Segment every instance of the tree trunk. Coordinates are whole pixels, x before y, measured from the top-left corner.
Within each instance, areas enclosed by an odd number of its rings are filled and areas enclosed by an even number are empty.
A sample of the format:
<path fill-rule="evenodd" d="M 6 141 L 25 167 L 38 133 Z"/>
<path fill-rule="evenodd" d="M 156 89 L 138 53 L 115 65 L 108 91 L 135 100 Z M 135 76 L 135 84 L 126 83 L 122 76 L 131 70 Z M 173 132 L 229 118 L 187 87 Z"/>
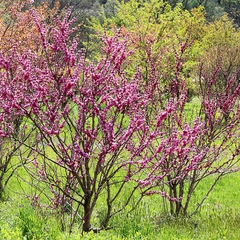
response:
<path fill-rule="evenodd" d="M 171 215 L 174 215 L 174 205 L 173 201 L 170 201 L 170 211 Z M 169 190 L 169 195 L 172 199 L 173 197 L 173 187 L 170 183 L 169 188 L 170 192 Z"/>
<path fill-rule="evenodd" d="M 82 227 L 83 232 L 87 232 L 91 231 L 91 217 L 92 213 L 91 204 L 91 195 L 86 194 L 85 197 L 84 212 L 84 216 L 83 229 Z"/>

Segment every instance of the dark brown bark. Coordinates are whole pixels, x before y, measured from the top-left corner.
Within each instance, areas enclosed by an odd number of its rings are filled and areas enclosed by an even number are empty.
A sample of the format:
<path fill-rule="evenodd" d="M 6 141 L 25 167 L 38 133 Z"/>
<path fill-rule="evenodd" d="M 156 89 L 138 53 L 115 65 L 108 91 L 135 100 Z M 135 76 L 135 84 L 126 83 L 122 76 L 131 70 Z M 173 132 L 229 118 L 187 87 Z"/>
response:
<path fill-rule="evenodd" d="M 91 204 L 91 194 L 85 194 L 84 212 L 84 216 L 83 229 L 82 227 L 83 232 L 87 232 L 91 231 L 91 217 L 92 213 Z"/>

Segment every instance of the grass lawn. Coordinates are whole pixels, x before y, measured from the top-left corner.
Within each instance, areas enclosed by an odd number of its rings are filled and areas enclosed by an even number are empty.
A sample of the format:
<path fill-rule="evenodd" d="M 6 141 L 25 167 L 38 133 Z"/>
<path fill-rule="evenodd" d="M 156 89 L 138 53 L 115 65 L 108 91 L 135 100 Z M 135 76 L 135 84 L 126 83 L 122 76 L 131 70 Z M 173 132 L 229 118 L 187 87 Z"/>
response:
<path fill-rule="evenodd" d="M 0 240 L 34 239 L 38 240 L 43 239 L 64 239 L 68 240 L 83 239 L 176 239 L 236 239 L 240 239 L 240 190 L 238 184 L 240 180 L 240 173 L 234 173 L 223 178 L 219 181 L 216 187 L 207 199 L 204 204 L 196 214 L 190 218 L 175 218 L 170 216 L 166 213 L 164 213 L 163 202 L 161 198 L 157 196 L 149 198 L 145 198 L 139 207 L 128 215 L 121 213 L 113 218 L 111 224 L 114 228 L 96 234 L 92 232 L 81 236 L 79 226 L 76 224 L 71 235 L 61 231 L 59 221 L 55 214 L 49 210 L 43 213 L 33 208 L 22 194 L 14 194 L 13 190 L 17 192 L 17 182 L 12 181 L 7 190 L 10 196 L 8 200 L 0 203 Z M 196 204 L 200 200 L 205 189 L 211 179 L 207 179 L 194 194 L 193 204 Z M 93 216 L 93 221 L 97 222 L 101 217 L 101 212 Z"/>

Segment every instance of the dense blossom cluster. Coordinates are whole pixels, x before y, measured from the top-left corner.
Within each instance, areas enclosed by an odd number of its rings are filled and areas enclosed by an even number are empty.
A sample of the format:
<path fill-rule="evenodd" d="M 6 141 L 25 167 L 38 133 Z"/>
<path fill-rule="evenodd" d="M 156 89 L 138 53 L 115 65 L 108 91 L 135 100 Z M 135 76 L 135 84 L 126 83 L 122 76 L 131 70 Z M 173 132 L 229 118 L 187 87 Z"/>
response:
<path fill-rule="evenodd" d="M 83 211 L 83 231 L 91 230 L 91 216 L 101 193 L 106 192 L 106 213 L 103 228 L 107 227 L 110 218 L 127 205 L 135 192 L 139 189 L 142 197 L 147 195 L 158 194 L 169 199 L 172 213 L 179 214 L 181 210 L 186 214 L 192 193 L 200 181 L 209 175 L 215 174 L 219 177 L 229 172 L 238 170 L 236 165 L 239 160 L 239 121 L 240 117 L 239 94 L 240 87 L 237 73 L 233 76 L 226 76 L 226 88 L 222 95 L 215 91 L 214 84 L 218 76 L 217 70 L 211 78 L 202 76 L 199 112 L 189 119 L 186 113 L 187 103 L 187 86 L 181 76 L 182 55 L 189 46 L 188 39 L 184 42 L 180 42 L 180 54 L 175 48 L 175 74 L 169 85 L 169 92 L 167 96 L 160 92 L 158 68 L 149 53 L 150 80 L 147 84 L 139 67 L 133 75 L 127 71 L 128 62 L 133 51 L 127 48 L 127 37 L 123 39 L 117 34 L 111 37 L 105 35 L 101 38 L 103 45 L 103 54 L 98 63 L 88 62 L 84 57 L 84 50 L 78 51 L 76 39 L 69 42 L 73 29 L 70 28 L 73 21 L 68 21 L 70 11 L 62 22 L 57 19 L 56 26 L 51 29 L 39 22 L 34 10 L 32 14 L 40 36 L 36 42 L 37 48 L 19 52 L 17 44 L 8 54 L 0 53 L 0 121 L 0 137 L 18 143 L 27 162 L 32 164 L 27 168 L 30 173 L 49 185 L 54 208 L 63 207 L 67 204 L 73 209 L 77 209 L 73 216 L 73 222 L 80 207 Z M 125 186 L 132 188 L 124 203 L 118 208 L 117 200 Z M 226 152 L 227 158 L 221 158 Z"/>

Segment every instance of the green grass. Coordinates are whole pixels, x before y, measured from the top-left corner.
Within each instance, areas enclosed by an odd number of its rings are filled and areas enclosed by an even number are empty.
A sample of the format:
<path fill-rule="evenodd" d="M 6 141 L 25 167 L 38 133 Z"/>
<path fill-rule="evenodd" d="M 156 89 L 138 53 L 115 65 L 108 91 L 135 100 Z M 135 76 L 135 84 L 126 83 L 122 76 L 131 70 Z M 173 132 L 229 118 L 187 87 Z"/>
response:
<path fill-rule="evenodd" d="M 0 202 L 0 240 L 34 239 L 38 240 L 43 239 L 68 239 L 72 240 L 79 239 L 164 239 L 182 239 L 240 239 L 240 190 L 238 186 L 240 179 L 240 173 L 235 173 L 225 177 L 220 180 L 215 188 L 197 214 L 190 218 L 174 218 L 164 212 L 163 203 L 162 199 L 157 196 L 146 198 L 142 201 L 139 207 L 128 215 L 124 213 L 115 216 L 111 221 L 112 229 L 95 234 L 91 232 L 87 234 L 81 235 L 79 226 L 76 224 L 71 235 L 61 231 L 59 220 L 51 210 L 47 209 L 44 213 L 32 207 L 23 195 L 17 195 L 10 190 L 17 188 L 17 182 L 12 181 L 7 190 L 10 197 L 8 201 Z M 194 195 L 194 202 L 196 203 L 206 189 L 211 180 L 206 180 L 200 187 Z M 94 216 L 93 222 L 101 219 L 101 210 L 99 214 Z"/>
<path fill-rule="evenodd" d="M 34 183 L 24 169 L 19 169 L 18 174 L 14 175 L 6 189 L 6 196 L 9 196 L 6 201 L 0 203 L 0 240 L 30 240 L 34 239 L 39 240 L 71 240 L 84 239 L 89 240 L 100 239 L 111 239 L 115 240 L 120 239 L 167 239 L 181 240 L 188 239 L 220 239 L 240 239 L 240 190 L 239 186 L 240 178 L 240 173 L 234 173 L 226 176 L 219 180 L 215 188 L 196 214 L 189 218 L 175 218 L 169 215 L 167 210 L 164 206 L 164 200 L 159 196 L 146 197 L 135 210 L 128 214 L 127 211 L 131 209 L 131 206 L 127 206 L 126 211 L 122 212 L 115 216 L 110 220 L 110 225 L 112 229 L 96 234 L 92 232 L 81 235 L 81 222 L 79 221 L 74 225 L 72 234 L 61 231 L 60 217 L 50 208 L 33 208 L 30 203 L 26 198 L 26 195 L 30 195 L 39 194 L 36 188 L 31 188 L 30 183 Z M 203 180 L 193 194 L 189 212 L 193 211 L 196 206 L 204 196 L 214 179 L 210 177 Z M 92 221 L 93 227 L 99 226 L 106 210 L 103 200 L 107 194 L 103 191 L 97 204 L 96 209 L 92 217 Z M 187 104 L 185 110 L 189 121 L 197 116 L 199 109 L 199 99 L 194 98 L 191 103 Z M 117 200 L 117 206 L 122 204 L 128 194 L 128 189 L 126 189 Z M 44 188 L 44 182 L 36 181 L 38 187 L 49 191 L 49 188 Z M 41 194 L 41 203 L 47 203 L 47 199 Z M 135 199 L 130 203 L 134 204 Z M 53 154 L 50 150 L 49 155 Z M 66 216 L 66 219 L 71 216 Z"/>

